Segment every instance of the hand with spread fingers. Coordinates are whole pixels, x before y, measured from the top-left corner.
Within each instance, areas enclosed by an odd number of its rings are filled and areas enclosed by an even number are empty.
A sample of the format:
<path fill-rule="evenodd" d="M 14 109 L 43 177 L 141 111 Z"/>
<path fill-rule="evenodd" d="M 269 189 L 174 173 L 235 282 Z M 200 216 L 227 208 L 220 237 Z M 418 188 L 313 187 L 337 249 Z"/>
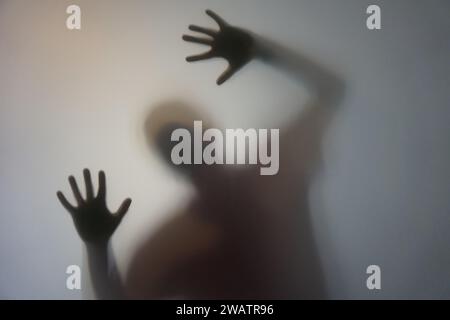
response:
<path fill-rule="evenodd" d="M 85 182 L 86 194 L 86 199 L 83 198 L 73 175 L 69 177 L 69 182 L 78 206 L 72 206 L 60 190 L 56 194 L 61 203 L 71 215 L 78 233 L 83 241 L 92 244 L 106 244 L 110 238 L 126 213 L 131 203 L 131 199 L 125 199 L 115 214 L 111 213 L 108 209 L 106 203 L 106 180 L 104 171 L 100 171 L 98 175 L 99 186 L 97 195 L 94 195 L 93 185 L 91 179 L 90 171 L 86 168 L 83 172 Z"/>
<path fill-rule="evenodd" d="M 183 40 L 190 42 L 211 46 L 210 50 L 204 53 L 187 57 L 186 61 L 191 62 L 210 59 L 218 57 L 223 58 L 228 61 L 229 65 L 228 67 L 217 80 L 217 84 L 220 85 L 226 81 L 237 71 L 251 60 L 254 55 L 254 38 L 250 33 L 242 29 L 231 26 L 215 13 L 210 10 L 206 10 L 206 14 L 216 21 L 219 27 L 219 31 L 194 25 L 189 25 L 189 30 L 206 35 L 202 37 L 187 35 L 183 35 Z"/>

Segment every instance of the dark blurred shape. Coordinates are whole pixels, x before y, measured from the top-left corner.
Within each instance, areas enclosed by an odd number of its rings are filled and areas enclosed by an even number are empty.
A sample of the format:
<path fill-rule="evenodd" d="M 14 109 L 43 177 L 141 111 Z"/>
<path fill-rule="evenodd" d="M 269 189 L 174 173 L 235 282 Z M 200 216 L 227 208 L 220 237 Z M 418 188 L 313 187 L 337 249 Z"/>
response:
<path fill-rule="evenodd" d="M 321 125 L 323 118 L 319 109 L 311 109 L 290 128 L 281 128 L 280 173 L 274 176 L 260 176 L 257 168 L 248 166 L 244 169 L 232 169 L 219 165 L 183 165 L 182 169 L 197 190 L 196 196 L 187 207 L 181 208 L 177 216 L 162 227 L 145 242 L 136 253 L 128 272 L 127 289 L 132 298 L 165 298 L 177 296 L 193 298 L 324 298 L 323 277 L 311 228 L 307 197 L 310 173 L 317 162 L 320 139 L 323 129 Z M 172 166 L 170 151 L 173 144 L 169 139 L 173 129 L 183 127 L 188 129 L 195 119 L 209 123 L 186 105 L 176 102 L 161 105 L 149 114 L 146 123 L 147 133 L 165 160 Z"/>
<path fill-rule="evenodd" d="M 216 14 L 208 10 L 208 14 L 219 24 L 220 30 L 216 31 L 192 25 L 191 30 L 211 36 L 212 41 L 185 35 L 184 40 L 212 46 L 210 52 L 187 60 L 194 61 L 218 57 L 226 59 L 231 64 L 217 82 L 222 84 L 251 59 L 257 58 L 293 76 L 294 81 L 301 81 L 313 94 L 309 105 L 280 130 L 279 173 L 271 176 L 260 176 L 258 166 L 233 167 L 221 165 L 173 165 L 170 155 L 172 148 L 177 142 L 172 142 L 170 138 L 173 129 L 184 128 L 192 132 L 193 120 L 202 120 L 204 128 L 214 127 L 209 119 L 184 103 L 177 101 L 168 102 L 157 106 L 145 119 L 145 132 L 152 148 L 158 150 L 165 162 L 189 179 L 196 190 L 196 195 L 186 207 L 180 208 L 175 216 L 141 244 L 133 257 L 125 283 L 125 296 L 132 298 L 265 299 L 319 299 L 326 298 L 322 271 L 312 229 L 308 199 L 308 194 L 311 178 L 319 166 L 321 140 L 333 113 L 343 94 L 344 87 L 341 79 L 308 58 L 242 29 L 231 26 Z M 121 297 L 123 293 L 116 278 L 108 277 L 106 243 L 112 233 L 107 233 L 103 242 L 87 245 L 94 285 L 97 293 L 103 298 L 110 292 L 117 292 L 116 297 Z M 66 202 L 61 200 L 68 210 L 72 210 Z M 123 205 L 128 208 L 130 199 Z M 90 182 L 90 176 L 86 176 L 86 182 Z"/>
<path fill-rule="evenodd" d="M 147 142 L 150 148 L 155 148 L 166 163 L 176 170 L 184 174 L 191 175 L 195 171 L 201 168 L 205 169 L 205 165 L 192 165 L 186 164 L 174 165 L 171 159 L 171 153 L 172 149 L 179 141 L 171 141 L 171 135 L 174 130 L 182 128 L 187 130 L 191 133 L 191 137 L 194 137 L 193 127 L 194 121 L 203 119 L 204 130 L 211 126 L 209 120 L 194 111 L 194 109 L 187 104 L 178 100 L 174 100 L 165 102 L 152 110 L 146 117 L 144 125 L 144 129 Z M 194 152 L 191 152 L 191 163 L 194 163 Z M 191 150 L 194 151 L 193 143 L 195 139 L 191 138 Z"/>
<path fill-rule="evenodd" d="M 133 298 L 166 298 L 170 297 L 220 299 L 315 299 L 326 298 L 322 270 L 313 234 L 308 203 L 308 190 L 312 175 L 316 170 L 320 161 L 320 143 L 326 126 L 332 116 L 333 105 L 337 105 L 343 93 L 343 82 L 327 70 L 303 56 L 242 29 L 231 26 L 211 10 L 207 12 L 219 25 L 218 31 L 192 25 L 188 28 L 211 38 L 202 38 L 184 35 L 183 40 L 211 46 L 211 50 L 201 55 L 188 57 L 186 61 L 196 61 L 219 57 L 228 60 L 229 66 L 216 83 L 222 84 L 251 59 L 258 58 L 292 75 L 296 81 L 300 80 L 313 92 L 311 105 L 286 127 L 280 129 L 280 172 L 275 176 L 260 176 L 254 166 L 237 169 L 219 165 L 193 165 L 188 177 L 197 191 L 195 198 L 173 218 L 142 244 L 131 263 L 127 280 L 127 292 Z M 170 163 L 170 131 L 181 126 L 191 130 L 194 119 L 210 123 L 187 105 L 178 103 L 160 105 L 147 119 L 147 134 L 156 144 L 163 157 Z"/>
<path fill-rule="evenodd" d="M 194 25 L 189 25 L 189 30 L 196 32 L 209 37 L 200 37 L 187 35 L 183 35 L 183 40 L 194 43 L 206 45 L 210 46 L 210 50 L 204 53 L 187 57 L 186 61 L 191 62 L 220 57 L 225 59 L 229 65 L 227 69 L 220 75 L 216 82 L 219 86 L 227 80 L 254 57 L 254 42 L 255 40 L 248 31 L 232 26 L 211 10 L 206 10 L 206 14 L 212 18 L 218 24 L 219 31 Z"/>

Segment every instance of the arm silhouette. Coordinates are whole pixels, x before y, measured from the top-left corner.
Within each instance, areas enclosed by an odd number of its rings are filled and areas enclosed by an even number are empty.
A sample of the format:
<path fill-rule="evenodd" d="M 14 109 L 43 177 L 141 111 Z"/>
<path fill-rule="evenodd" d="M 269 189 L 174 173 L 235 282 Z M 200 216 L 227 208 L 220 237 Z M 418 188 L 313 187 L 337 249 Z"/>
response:
<path fill-rule="evenodd" d="M 59 200 L 64 207 L 70 214 L 73 219 L 76 230 L 86 246 L 88 257 L 88 265 L 94 289 L 98 298 L 105 299 L 114 299 L 122 297 L 122 291 L 119 279 L 109 272 L 107 247 L 111 237 L 126 213 L 131 203 L 131 199 L 125 199 L 115 214 L 111 213 L 107 207 L 106 202 L 106 179 L 104 171 L 100 171 L 98 175 L 99 187 L 96 196 L 94 192 L 89 169 L 84 169 L 83 173 L 85 182 L 86 196 L 87 197 L 83 198 L 76 181 L 73 176 L 69 176 L 69 183 L 78 206 L 71 205 L 61 191 L 56 192 Z"/>
<path fill-rule="evenodd" d="M 327 68 L 302 54 L 247 30 L 230 25 L 215 13 L 206 9 L 206 14 L 213 18 L 219 26 L 218 31 L 194 25 L 189 25 L 189 30 L 204 35 L 200 36 L 183 35 L 183 40 L 208 46 L 210 50 L 198 55 L 190 56 L 185 59 L 189 62 L 208 60 L 214 58 L 224 58 L 228 63 L 228 67 L 225 71 L 217 80 L 217 84 L 221 85 L 249 62 L 256 59 L 276 68 L 307 89 L 310 97 L 305 106 L 304 110 L 293 117 L 281 131 L 280 160 L 280 167 L 285 168 L 276 176 L 282 179 L 294 171 L 298 174 L 312 173 L 320 162 L 320 148 L 322 136 L 332 116 L 336 110 L 344 95 L 345 85 L 343 79 Z M 289 178 L 284 181 L 294 181 Z M 291 149 L 295 145 L 295 152 Z"/>
<path fill-rule="evenodd" d="M 302 81 L 314 96 L 314 104 L 319 104 L 325 106 L 336 103 L 342 95 L 344 87 L 342 80 L 334 74 L 314 61 L 299 53 L 289 49 L 281 45 L 244 29 L 233 26 L 229 24 L 223 19 L 211 10 L 206 10 L 206 14 L 210 16 L 218 25 L 219 29 L 215 30 L 194 25 L 189 25 L 189 30 L 203 35 L 201 36 L 183 35 L 183 40 L 194 43 L 209 46 L 209 50 L 203 53 L 187 57 L 185 61 L 192 62 L 206 60 L 213 58 L 222 58 L 228 61 L 228 67 L 217 80 L 217 84 L 221 85 L 230 78 L 241 68 L 253 59 L 259 59 L 280 69 L 292 76 L 296 81 Z"/>

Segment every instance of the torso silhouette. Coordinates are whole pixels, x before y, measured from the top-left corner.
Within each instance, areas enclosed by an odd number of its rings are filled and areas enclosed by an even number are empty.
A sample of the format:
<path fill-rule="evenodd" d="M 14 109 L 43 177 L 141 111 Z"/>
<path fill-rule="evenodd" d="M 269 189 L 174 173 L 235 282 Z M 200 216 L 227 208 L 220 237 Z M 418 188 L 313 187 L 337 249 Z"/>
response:
<path fill-rule="evenodd" d="M 321 138 L 326 118 L 321 109 L 309 108 L 290 127 L 280 129 L 280 172 L 273 176 L 259 176 L 259 168 L 250 166 L 228 169 L 222 166 L 209 166 L 199 169 L 192 181 L 197 190 L 197 194 L 188 207 L 149 238 L 137 251 L 131 263 L 126 281 L 126 291 L 130 298 L 228 298 L 232 299 L 287 298 L 324 298 L 323 280 L 316 246 L 314 242 L 308 207 L 308 188 L 311 174 L 317 166 Z"/>

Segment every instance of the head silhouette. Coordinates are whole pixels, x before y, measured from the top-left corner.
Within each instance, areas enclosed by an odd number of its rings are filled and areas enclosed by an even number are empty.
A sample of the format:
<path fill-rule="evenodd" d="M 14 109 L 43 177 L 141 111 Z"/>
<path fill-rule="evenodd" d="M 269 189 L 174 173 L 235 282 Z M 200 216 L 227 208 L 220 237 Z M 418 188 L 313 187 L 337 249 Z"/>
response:
<path fill-rule="evenodd" d="M 194 164 L 194 148 L 193 144 L 194 138 L 194 121 L 202 121 L 204 129 L 210 128 L 209 122 L 204 115 L 200 115 L 197 111 L 186 103 L 175 100 L 164 102 L 159 104 L 150 111 L 146 117 L 144 127 L 146 139 L 148 144 L 152 149 L 156 149 L 164 161 L 167 164 L 179 173 L 193 180 L 201 179 L 207 171 L 211 171 L 213 166 L 209 166 L 204 164 Z M 179 143 L 179 141 L 172 141 L 172 133 L 177 129 L 185 129 L 190 132 L 191 138 L 191 164 L 174 164 L 171 156 L 173 147 Z"/>

